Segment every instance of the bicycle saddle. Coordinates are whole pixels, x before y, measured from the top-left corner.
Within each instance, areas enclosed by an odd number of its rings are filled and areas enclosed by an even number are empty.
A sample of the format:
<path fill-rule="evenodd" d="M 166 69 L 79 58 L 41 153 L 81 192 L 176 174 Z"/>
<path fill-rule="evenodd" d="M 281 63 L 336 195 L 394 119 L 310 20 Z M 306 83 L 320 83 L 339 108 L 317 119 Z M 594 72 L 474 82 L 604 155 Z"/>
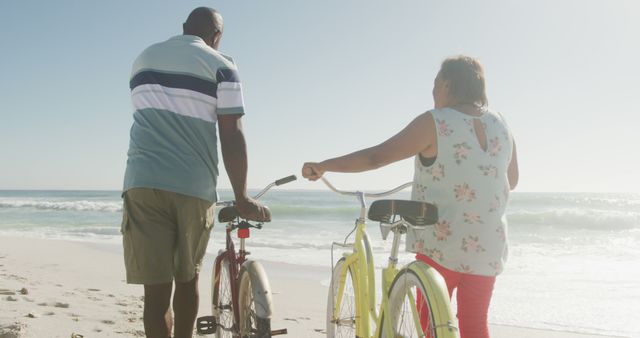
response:
<path fill-rule="evenodd" d="M 232 221 L 236 219 L 239 215 L 237 210 L 235 206 L 226 206 L 218 211 L 218 218 L 219 222 L 223 223 L 227 223 Z M 268 208 L 267 209 L 268 214 L 270 212 Z M 261 221 L 264 222 L 270 222 L 268 221 Z"/>
<path fill-rule="evenodd" d="M 369 209 L 368 216 L 369 220 L 385 223 L 390 223 L 394 216 L 399 216 L 406 221 L 415 226 L 421 226 L 430 225 L 436 223 L 438 219 L 438 213 L 437 208 L 435 205 L 424 202 L 405 200 L 377 200 L 372 203 Z"/>

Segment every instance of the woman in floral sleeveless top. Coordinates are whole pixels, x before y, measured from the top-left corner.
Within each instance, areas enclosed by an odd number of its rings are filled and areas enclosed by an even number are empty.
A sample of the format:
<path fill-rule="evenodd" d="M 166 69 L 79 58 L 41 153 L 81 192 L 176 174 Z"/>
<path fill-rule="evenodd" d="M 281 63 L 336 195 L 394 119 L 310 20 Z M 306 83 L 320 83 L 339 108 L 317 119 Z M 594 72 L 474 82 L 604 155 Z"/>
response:
<path fill-rule="evenodd" d="M 432 203 L 438 206 L 439 220 L 435 225 L 426 229 L 409 231 L 407 238 L 407 250 L 417 253 L 417 257 L 437 269 L 444 277 L 451 295 L 457 289 L 458 316 L 461 338 L 489 338 L 487 315 L 496 276 L 502 272 L 507 256 L 507 226 L 505 211 L 510 191 L 517 185 L 518 173 L 515 142 L 501 114 L 488 111 L 483 68 L 476 59 L 464 55 L 445 59 L 434 82 L 433 95 L 435 108 L 417 117 L 399 133 L 379 145 L 318 163 L 305 163 L 301 175 L 311 180 L 317 180 L 326 172 L 360 172 L 378 168 L 415 155 L 415 169 L 412 199 Z"/>

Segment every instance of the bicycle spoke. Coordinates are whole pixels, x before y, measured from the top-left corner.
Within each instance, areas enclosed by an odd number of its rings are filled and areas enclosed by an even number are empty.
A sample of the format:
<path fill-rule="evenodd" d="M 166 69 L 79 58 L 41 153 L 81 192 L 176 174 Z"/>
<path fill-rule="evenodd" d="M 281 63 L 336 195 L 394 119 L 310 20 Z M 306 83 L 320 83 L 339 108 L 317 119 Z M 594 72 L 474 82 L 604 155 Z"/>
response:
<path fill-rule="evenodd" d="M 245 299 L 241 302 L 242 306 L 243 315 L 241 317 L 245 319 L 240 329 L 241 337 L 250 337 L 254 336 L 258 332 L 257 325 L 257 317 L 255 309 L 255 302 L 253 292 L 248 292 L 244 295 Z M 252 290 L 251 282 L 249 281 L 247 290 Z"/>
<path fill-rule="evenodd" d="M 344 290 L 339 304 L 335 304 L 338 300 L 339 271 L 341 271 L 340 265 L 337 265 L 334 271 L 334 279 L 332 287 L 330 291 L 330 301 L 333 306 L 328 309 L 328 320 L 330 321 L 330 325 L 328 325 L 329 337 L 347 337 L 351 338 L 355 337 L 356 331 L 355 327 L 356 323 L 355 298 L 354 282 L 352 278 L 350 270 L 347 270 L 344 283 Z M 334 319 L 334 307 L 339 309 L 337 313 L 338 317 Z"/>
<path fill-rule="evenodd" d="M 217 338 L 233 338 L 234 322 L 233 303 L 231 292 L 231 279 L 229 274 L 228 265 L 225 260 L 220 268 L 219 293 L 219 297 L 217 306 L 218 314 L 218 331 Z"/>

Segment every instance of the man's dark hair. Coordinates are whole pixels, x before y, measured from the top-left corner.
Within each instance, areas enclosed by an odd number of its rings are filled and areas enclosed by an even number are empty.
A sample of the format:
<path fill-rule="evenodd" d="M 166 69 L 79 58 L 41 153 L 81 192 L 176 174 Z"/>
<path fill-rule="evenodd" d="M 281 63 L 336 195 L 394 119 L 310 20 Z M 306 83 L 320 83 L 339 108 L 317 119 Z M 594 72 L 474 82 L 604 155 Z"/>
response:
<path fill-rule="evenodd" d="M 183 33 L 187 35 L 194 35 L 206 40 L 212 38 L 215 33 L 222 32 L 223 24 L 222 16 L 215 9 L 207 7 L 198 7 L 191 12 L 183 26 Z"/>

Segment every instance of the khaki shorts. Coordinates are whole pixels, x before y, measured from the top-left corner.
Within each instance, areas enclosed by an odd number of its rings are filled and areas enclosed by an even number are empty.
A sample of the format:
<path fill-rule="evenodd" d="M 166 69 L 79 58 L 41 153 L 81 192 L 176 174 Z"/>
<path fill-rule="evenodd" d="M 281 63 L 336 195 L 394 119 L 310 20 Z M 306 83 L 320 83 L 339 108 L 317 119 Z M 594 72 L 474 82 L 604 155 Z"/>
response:
<path fill-rule="evenodd" d="M 214 208 L 212 203 L 198 198 L 162 190 L 146 188 L 133 188 L 123 194 L 124 202 L 122 228 L 127 284 L 152 284 L 171 283 L 174 279 L 178 282 L 186 282 L 192 280 L 199 271 L 206 249 L 214 219 L 213 214 Z"/>

